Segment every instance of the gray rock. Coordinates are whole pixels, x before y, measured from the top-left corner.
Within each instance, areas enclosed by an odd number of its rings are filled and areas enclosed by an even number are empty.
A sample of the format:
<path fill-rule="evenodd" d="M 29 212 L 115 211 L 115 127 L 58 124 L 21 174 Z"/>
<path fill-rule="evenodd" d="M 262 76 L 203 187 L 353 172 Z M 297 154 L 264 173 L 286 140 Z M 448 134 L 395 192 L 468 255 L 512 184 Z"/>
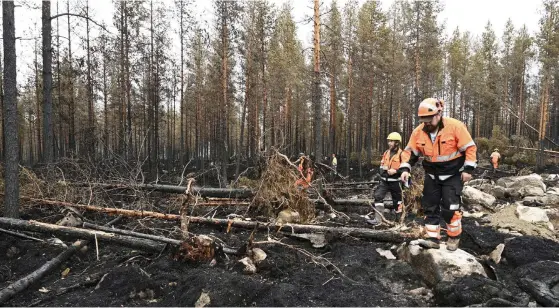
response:
<path fill-rule="evenodd" d="M 483 192 L 475 188 L 469 186 L 465 186 L 462 192 L 462 196 L 464 203 L 470 205 L 474 205 L 479 204 L 489 208 L 493 208 L 493 206 L 496 201 L 494 196 Z"/>
<path fill-rule="evenodd" d="M 519 219 L 530 222 L 534 223 L 541 222 L 545 222 L 545 223 L 549 222 L 549 219 L 545 210 L 539 208 L 531 207 L 524 206 L 520 204 L 517 205 L 516 214 Z"/>
<path fill-rule="evenodd" d="M 398 249 L 397 253 L 399 258 L 409 263 L 422 277 L 425 282 L 430 286 L 434 286 L 441 281 L 452 281 L 457 278 L 469 275 L 476 273 L 483 276 L 487 276 L 483 267 L 474 256 L 460 249 L 453 252 L 448 251 L 445 244 L 441 244 L 441 249 L 424 249 L 417 245 L 404 243 Z"/>

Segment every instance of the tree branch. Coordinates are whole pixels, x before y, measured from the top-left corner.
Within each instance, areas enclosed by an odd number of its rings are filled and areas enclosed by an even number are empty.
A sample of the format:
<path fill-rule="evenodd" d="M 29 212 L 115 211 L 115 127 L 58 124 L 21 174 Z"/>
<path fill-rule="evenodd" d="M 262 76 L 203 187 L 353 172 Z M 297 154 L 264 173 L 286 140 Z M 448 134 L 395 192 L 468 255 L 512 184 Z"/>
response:
<path fill-rule="evenodd" d="M 87 16 L 79 15 L 81 14 L 69 13 L 62 13 L 50 17 L 50 19 L 51 21 L 57 18 L 65 16 L 71 16 L 78 17 L 82 18 L 87 19 L 101 28 L 107 32 L 107 33 L 112 34 L 106 27 L 100 24 L 94 20 Z"/>

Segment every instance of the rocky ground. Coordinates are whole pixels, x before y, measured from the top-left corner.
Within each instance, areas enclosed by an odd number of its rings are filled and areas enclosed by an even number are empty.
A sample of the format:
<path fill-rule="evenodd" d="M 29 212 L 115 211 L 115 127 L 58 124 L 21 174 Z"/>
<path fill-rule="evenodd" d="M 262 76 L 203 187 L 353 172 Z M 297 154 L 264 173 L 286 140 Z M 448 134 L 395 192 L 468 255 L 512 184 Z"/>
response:
<path fill-rule="evenodd" d="M 477 180 L 469 184 L 463 195 L 465 205 L 464 232 L 459 251 L 450 253 L 445 250 L 423 250 L 413 241 L 402 243 L 378 242 L 346 236 L 325 235 L 326 244 L 319 248 L 313 247 L 310 241 L 279 233 L 254 233 L 254 240 L 267 256 L 259 262 L 251 255 L 256 271 L 250 274 L 240 260 L 247 256 L 228 255 L 211 262 L 176 261 L 177 252 L 170 248 L 158 253 L 148 253 L 102 242 L 92 243 L 65 262 L 54 272 L 2 305 L 9 306 L 405 306 L 559 306 L 559 244 L 557 236 L 559 201 L 559 175 L 531 174 L 524 177 L 505 177 L 506 174 L 489 175 L 477 174 Z M 0 233 L 0 289 L 38 268 L 65 249 L 59 246 L 27 240 Z M 243 247 L 251 235 L 251 230 L 191 224 L 189 231 L 195 234 L 211 235 L 230 247 Z M 173 237 L 179 234 L 177 223 L 150 219 L 124 219 L 114 227 Z M 60 212 L 49 208 L 25 207 L 23 218 L 54 223 L 60 219 Z M 345 207 L 351 226 L 367 227 L 362 216 L 370 209 Z M 97 214 L 84 213 L 85 217 L 100 224 L 109 221 L 110 217 Z M 406 219 L 408 227 L 417 228 L 420 218 L 411 215 Z M 369 195 L 370 190 L 345 191 L 346 195 Z M 74 239 L 60 238 L 69 245 Z M 27 233 L 37 237 L 46 235 Z M 391 220 L 397 217 L 387 214 Z M 280 244 L 269 240 L 280 240 Z"/>

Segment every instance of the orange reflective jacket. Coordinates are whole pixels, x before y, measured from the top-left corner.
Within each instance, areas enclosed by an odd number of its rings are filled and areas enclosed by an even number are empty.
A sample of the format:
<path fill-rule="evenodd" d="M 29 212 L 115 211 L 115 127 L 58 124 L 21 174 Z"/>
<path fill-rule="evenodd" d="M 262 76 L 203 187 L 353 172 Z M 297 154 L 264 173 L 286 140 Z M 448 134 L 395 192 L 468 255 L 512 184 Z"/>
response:
<path fill-rule="evenodd" d="M 391 169 L 399 170 L 401 162 L 401 156 L 403 151 L 400 148 L 393 156 L 390 149 L 384 152 L 381 162 L 380 169 L 380 174 L 383 179 L 389 181 L 399 181 L 399 173 L 392 175 L 388 175 L 387 171 Z"/>
<path fill-rule="evenodd" d="M 423 123 L 416 128 L 412 133 L 407 146 L 402 153 L 402 161 L 401 165 L 402 171 L 409 171 L 413 165 L 417 162 L 419 156 L 425 157 L 422 163 L 426 173 L 433 175 L 453 175 L 458 173 L 463 170 L 471 173 L 476 166 L 476 152 L 477 148 L 465 124 L 458 120 L 451 118 L 442 118 L 439 124 L 438 131 L 434 143 L 431 138 L 429 132 L 425 131 Z"/>

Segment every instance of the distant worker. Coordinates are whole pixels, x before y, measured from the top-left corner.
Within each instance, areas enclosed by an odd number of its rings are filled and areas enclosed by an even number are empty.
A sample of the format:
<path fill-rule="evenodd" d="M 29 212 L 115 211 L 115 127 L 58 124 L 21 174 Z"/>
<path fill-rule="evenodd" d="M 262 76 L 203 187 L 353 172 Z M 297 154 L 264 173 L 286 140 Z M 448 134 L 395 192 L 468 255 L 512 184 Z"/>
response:
<path fill-rule="evenodd" d="M 312 177 L 314 173 L 312 166 L 311 160 L 304 155 L 304 153 L 300 153 L 300 158 L 295 163 L 299 162 L 298 168 L 299 174 L 299 178 L 296 182 L 295 185 L 298 189 L 303 190 L 309 187 L 312 180 Z"/>
<path fill-rule="evenodd" d="M 493 172 L 495 173 L 498 167 L 498 164 L 501 159 L 501 156 L 499 152 L 499 149 L 495 148 L 493 152 L 490 157 L 493 167 Z"/>
<path fill-rule="evenodd" d="M 333 169 L 335 174 L 337 174 L 337 167 L 338 163 L 337 160 L 335 152 L 334 154 L 333 152 L 332 157 L 331 163 L 332 169 Z"/>
<path fill-rule="evenodd" d="M 407 182 L 410 176 L 411 167 L 418 161 L 419 155 L 424 157 L 422 164 L 425 172 L 423 195 L 421 202 L 422 207 L 425 213 L 425 227 L 427 239 L 420 242 L 423 247 L 436 249 L 440 248 L 440 219 L 444 219 L 448 236 L 447 247 L 448 251 L 454 251 L 458 248 L 461 232 L 462 234 L 460 199 L 464 183 L 471 179 L 472 173 L 476 166 L 476 152 L 477 148 L 465 124 L 455 119 L 442 116 L 444 101 L 429 97 L 421 102 L 418 109 L 418 114 L 421 124 L 412 132 L 408 144 L 402 154 L 402 161 L 400 167 L 402 182 Z"/>
<path fill-rule="evenodd" d="M 389 149 L 385 151 L 381 160 L 380 169 L 380 174 L 381 178 L 380 183 L 374 194 L 374 206 L 376 210 L 375 218 L 367 221 L 369 224 L 376 225 L 381 223 L 382 218 L 380 214 L 384 209 L 384 199 L 387 192 L 390 192 L 392 199 L 393 207 L 396 211 L 396 213 L 401 213 L 402 209 L 402 189 L 400 183 L 400 171 L 399 173 L 402 153 L 401 146 L 402 138 L 400 134 L 396 132 L 392 132 L 387 137 Z"/>

